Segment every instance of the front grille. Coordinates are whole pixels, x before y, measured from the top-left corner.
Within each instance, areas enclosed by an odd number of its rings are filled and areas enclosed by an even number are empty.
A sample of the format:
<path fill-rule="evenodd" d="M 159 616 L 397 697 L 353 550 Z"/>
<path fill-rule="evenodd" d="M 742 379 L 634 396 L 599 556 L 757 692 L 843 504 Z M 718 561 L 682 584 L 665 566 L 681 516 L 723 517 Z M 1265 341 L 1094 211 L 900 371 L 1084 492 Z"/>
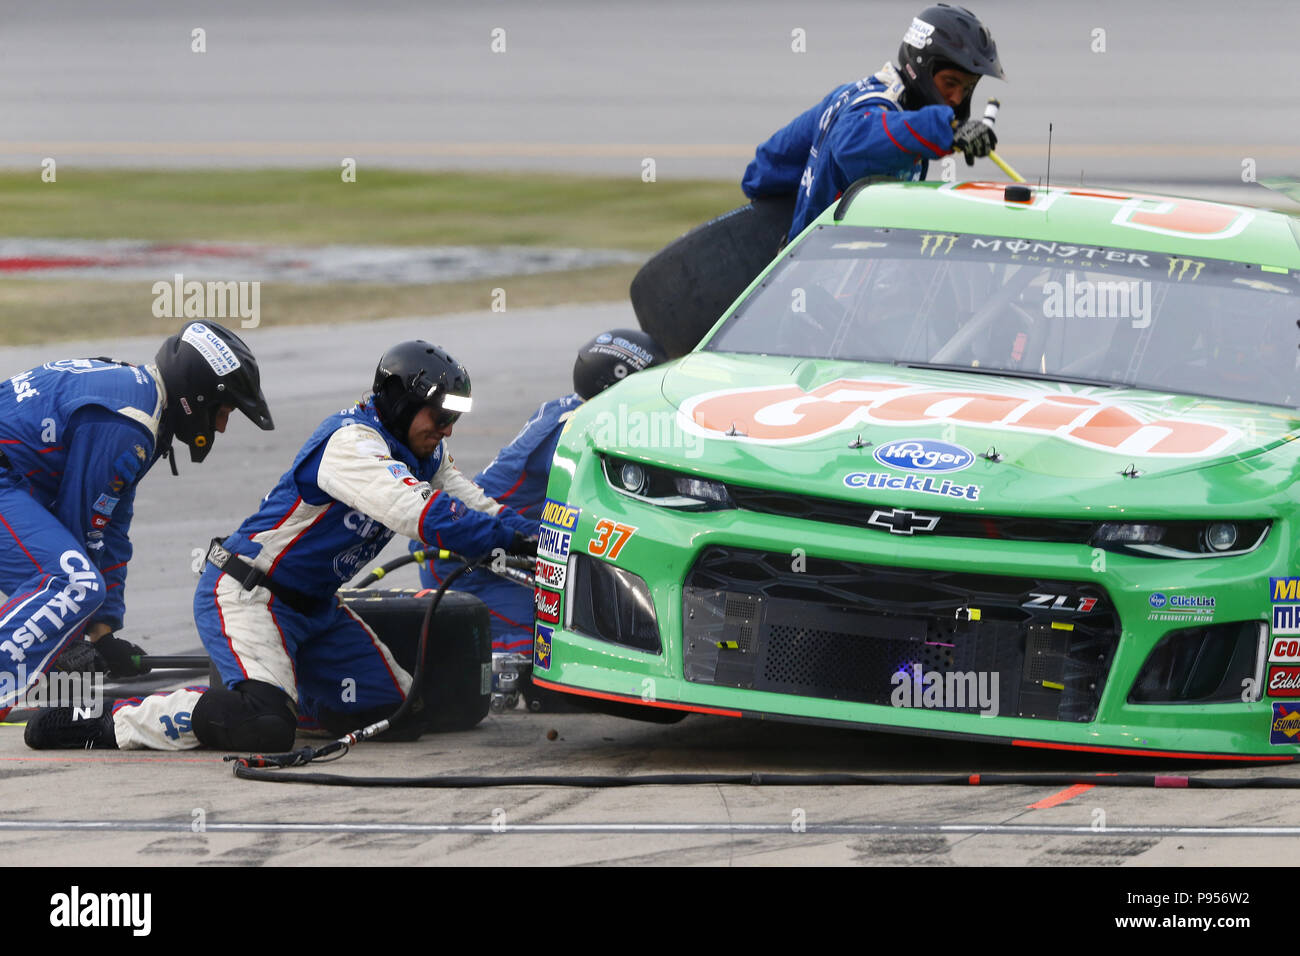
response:
<path fill-rule="evenodd" d="M 1120 624 L 1105 591 L 1089 583 L 980 574 L 905 569 L 712 546 L 703 551 L 686 578 L 683 594 L 684 676 L 694 682 L 818 698 L 973 713 L 994 710 L 999 714 L 1068 721 L 1093 720 L 1119 638 Z"/>
<path fill-rule="evenodd" d="M 914 511 L 939 517 L 938 523 L 929 533 L 945 536 L 1039 542 L 1086 543 L 1092 539 L 1100 522 L 1050 518 L 1029 518 L 1011 515 L 974 515 L 919 506 Z M 873 513 L 892 506 L 847 501 L 817 496 L 727 484 L 726 488 L 734 503 L 742 509 L 779 516 L 866 528 L 889 533 L 885 527 L 869 523 Z"/>

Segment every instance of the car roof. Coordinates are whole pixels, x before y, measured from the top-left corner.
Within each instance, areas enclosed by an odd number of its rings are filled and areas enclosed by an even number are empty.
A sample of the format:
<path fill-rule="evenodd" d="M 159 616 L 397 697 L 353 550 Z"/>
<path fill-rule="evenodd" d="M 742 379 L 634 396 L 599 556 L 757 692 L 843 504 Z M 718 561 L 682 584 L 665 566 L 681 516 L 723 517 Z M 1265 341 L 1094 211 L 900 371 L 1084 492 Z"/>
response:
<path fill-rule="evenodd" d="M 985 182 L 937 183 L 883 181 L 847 194 L 848 207 L 841 201 L 817 218 L 818 224 L 899 228 L 982 234 L 1168 253 L 1176 256 L 1230 260 L 1283 269 L 1300 269 L 1300 222 L 1284 214 L 1256 208 L 1189 198 L 1091 186 L 1031 187 L 1029 202 L 1005 199 L 1007 183 Z"/>

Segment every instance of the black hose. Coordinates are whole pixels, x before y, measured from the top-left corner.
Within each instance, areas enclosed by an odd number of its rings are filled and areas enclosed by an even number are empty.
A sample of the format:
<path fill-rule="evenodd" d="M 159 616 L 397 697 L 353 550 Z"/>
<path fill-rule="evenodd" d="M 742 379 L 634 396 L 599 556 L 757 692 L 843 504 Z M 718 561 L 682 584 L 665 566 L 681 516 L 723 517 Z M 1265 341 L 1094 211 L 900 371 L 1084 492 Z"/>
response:
<path fill-rule="evenodd" d="M 337 754 L 337 758 L 345 755 L 352 744 L 375 736 L 394 725 L 408 713 L 420 696 L 429 636 L 436 609 L 451 583 L 475 566 L 464 558 L 444 552 L 448 556 L 461 560 L 463 564 L 449 574 L 430 601 L 422 621 L 417 651 L 416 666 L 412 679 L 411 691 L 389 718 L 355 730 L 319 748 L 307 747 L 280 754 L 255 754 L 242 757 L 231 754 L 222 759 L 233 763 L 236 775 L 240 775 L 242 770 L 261 772 L 252 768 L 281 768 L 304 765 Z M 415 559 L 415 552 L 391 562 L 386 567 L 408 563 Z M 378 580 L 383 574 L 377 574 L 373 579 Z"/>
<path fill-rule="evenodd" d="M 867 774 L 699 773 L 617 776 L 539 775 L 395 777 L 352 777 L 318 773 L 285 775 L 256 770 L 246 765 L 236 765 L 235 775 L 243 779 L 334 786 L 457 789 L 527 786 L 606 788 L 648 786 L 719 785 L 785 787 L 827 786 L 1067 786 L 1083 784 L 1104 787 L 1218 789 L 1300 789 L 1300 777 L 1217 777 L 1158 774 L 1072 774 L 1068 773 L 1016 774 Z"/>

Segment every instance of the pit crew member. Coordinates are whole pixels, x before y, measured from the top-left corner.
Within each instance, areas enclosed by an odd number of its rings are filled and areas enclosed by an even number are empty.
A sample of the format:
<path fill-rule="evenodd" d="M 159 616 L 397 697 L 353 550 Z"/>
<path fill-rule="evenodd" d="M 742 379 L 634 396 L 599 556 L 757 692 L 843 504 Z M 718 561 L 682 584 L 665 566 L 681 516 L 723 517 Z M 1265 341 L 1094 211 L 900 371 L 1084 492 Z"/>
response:
<path fill-rule="evenodd" d="M 530 519 L 540 520 L 554 452 L 564 425 L 582 403 L 631 374 L 667 360 L 663 349 L 649 336 L 640 330 L 616 329 L 595 336 L 580 348 L 573 370 L 574 392 L 541 404 L 519 433 L 473 480 L 487 495 Z M 533 636 L 533 592 L 483 569 L 477 569 L 456 579 L 455 588 L 475 594 L 489 606 L 494 660 L 494 689 L 499 695 L 503 684 L 515 685 L 531 663 Z M 458 562 L 436 561 L 421 566 L 420 577 L 424 588 L 437 588 Z M 412 552 L 423 547 L 419 542 L 412 542 Z"/>
<path fill-rule="evenodd" d="M 465 369 L 442 349 L 419 340 L 391 347 L 378 362 L 371 396 L 323 420 L 258 510 L 232 535 L 212 544 L 195 595 L 195 620 L 202 640 L 224 683 L 208 690 L 186 690 L 124 702 L 100 719 L 82 719 L 68 710 L 49 710 L 28 724 L 26 739 L 32 748 L 98 747 L 186 749 L 203 745 L 239 751 L 283 751 L 292 747 L 301 714 L 337 735 L 390 716 L 410 691 L 411 679 L 367 625 L 340 602 L 335 591 L 378 554 L 396 532 L 475 557 L 499 548 L 518 555 L 534 554 L 536 525 L 492 502 L 452 465 L 445 443 L 459 417 L 471 407 L 470 379 Z M 411 739 L 423 730 L 421 715 L 416 710 L 384 735 L 390 739 Z"/>
<path fill-rule="evenodd" d="M 742 190 L 751 200 L 797 194 L 789 238 L 795 237 L 853 182 L 868 175 L 892 176 L 903 180 L 923 180 L 930 160 L 962 151 L 969 165 L 995 148 L 997 139 L 991 127 L 970 116 L 970 99 L 981 74 L 1005 79 L 991 33 L 973 14 L 962 7 L 939 4 L 922 10 L 904 35 L 896 63 L 890 62 L 875 74 L 837 88 L 759 146 L 742 179 Z"/>
<path fill-rule="evenodd" d="M 163 343 L 153 364 L 135 365 L 103 358 L 56 360 L 13 376 L 0 384 L 0 589 L 9 598 L 0 608 L 0 718 L 9 710 L 65 650 L 89 648 L 73 643 L 84 634 L 95 647 L 83 660 L 95 660 L 115 675 L 128 676 L 143 672 L 132 658 L 141 648 L 116 636 L 124 621 L 124 585 L 132 548 L 128 535 L 138 483 L 160 457 L 171 457 L 174 438 L 189 446 L 192 462 L 204 461 L 218 432 L 224 432 L 230 412 L 237 407 L 264 430 L 273 428 L 253 354 L 236 335 L 213 323 L 190 322 Z"/>

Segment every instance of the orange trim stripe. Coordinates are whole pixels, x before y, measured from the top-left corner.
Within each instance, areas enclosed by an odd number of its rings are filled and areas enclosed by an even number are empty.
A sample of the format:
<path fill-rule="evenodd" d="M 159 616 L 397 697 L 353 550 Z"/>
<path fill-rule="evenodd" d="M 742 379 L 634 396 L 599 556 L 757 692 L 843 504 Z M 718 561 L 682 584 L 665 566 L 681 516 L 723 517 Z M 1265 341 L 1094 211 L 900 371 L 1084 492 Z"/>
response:
<path fill-rule="evenodd" d="M 645 701 L 638 698 L 557 684 L 537 678 L 534 671 L 532 683 L 543 688 L 576 695 L 597 698 L 649 707 L 678 710 L 738 718 L 743 716 L 743 712 L 731 710 L 683 704 L 654 701 Z"/>
<path fill-rule="evenodd" d="M 1011 740 L 1012 745 L 1032 748 L 1051 749 L 1121 755 L 1170 757 L 1177 758 L 1253 762 L 1276 762 L 1297 760 L 1294 755 L 1280 754 L 1276 756 L 1255 755 L 1218 754 L 1131 748 L 1121 748 L 1087 745 L 1062 744 L 1039 741 Z"/>
<path fill-rule="evenodd" d="M 1054 807 L 1094 788 L 1095 784 L 1075 784 L 1053 795 L 1028 805 L 1027 809 L 1045 809 Z"/>

